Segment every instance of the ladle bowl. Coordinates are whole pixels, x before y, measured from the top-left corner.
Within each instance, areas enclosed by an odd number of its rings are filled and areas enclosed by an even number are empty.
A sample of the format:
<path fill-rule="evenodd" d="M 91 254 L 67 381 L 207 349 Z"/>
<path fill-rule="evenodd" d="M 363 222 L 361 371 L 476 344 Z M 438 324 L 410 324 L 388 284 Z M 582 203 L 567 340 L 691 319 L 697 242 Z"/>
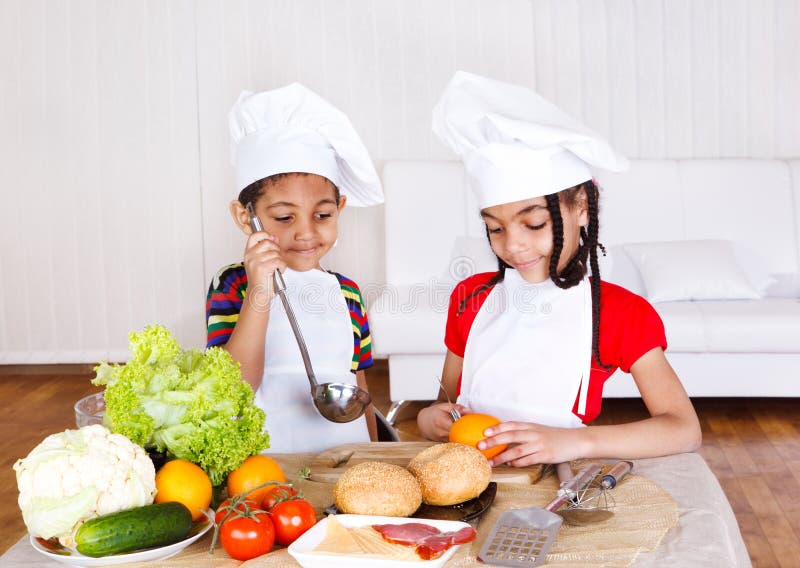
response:
<path fill-rule="evenodd" d="M 355 420 L 363 414 L 366 407 L 370 404 L 371 400 L 369 393 L 354 384 L 340 383 L 325 383 L 316 385 L 312 390 L 313 402 L 320 415 L 327 420 L 339 423 L 345 423 Z"/>

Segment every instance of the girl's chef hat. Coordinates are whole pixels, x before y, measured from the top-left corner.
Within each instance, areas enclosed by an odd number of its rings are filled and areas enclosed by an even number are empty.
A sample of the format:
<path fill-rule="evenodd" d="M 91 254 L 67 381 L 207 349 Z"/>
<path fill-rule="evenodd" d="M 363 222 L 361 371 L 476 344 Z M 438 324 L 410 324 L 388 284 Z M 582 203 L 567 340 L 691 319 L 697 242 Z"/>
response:
<path fill-rule="evenodd" d="M 526 88 L 459 71 L 450 81 L 433 112 L 433 131 L 461 157 L 471 186 L 477 195 L 480 208 L 551 194 L 592 179 L 589 165 L 612 171 L 622 171 L 628 167 L 627 159 L 613 150 L 606 141 L 533 91 Z"/>
<path fill-rule="evenodd" d="M 383 194 L 381 184 L 368 152 L 346 115 L 315 93 L 298 83 L 269 91 L 256 93 L 243 91 L 228 115 L 232 146 L 232 162 L 236 170 L 236 183 L 238 192 L 256 181 L 275 174 L 295 172 L 314 173 L 329 179 L 348 199 L 348 205 L 367 206 L 383 203 Z"/>

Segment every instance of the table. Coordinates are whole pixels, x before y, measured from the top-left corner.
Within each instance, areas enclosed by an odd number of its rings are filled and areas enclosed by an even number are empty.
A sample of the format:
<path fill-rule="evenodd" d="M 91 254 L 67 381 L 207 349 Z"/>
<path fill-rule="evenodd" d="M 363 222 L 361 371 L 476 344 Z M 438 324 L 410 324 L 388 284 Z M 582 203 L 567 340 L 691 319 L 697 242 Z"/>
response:
<path fill-rule="evenodd" d="M 634 471 L 656 483 L 677 502 L 679 510 L 679 525 L 668 532 L 656 551 L 638 554 L 633 566 L 639 568 L 652 568 L 664 566 L 696 567 L 720 566 L 751 567 L 749 556 L 731 508 L 716 478 L 698 454 L 688 453 L 658 458 L 635 460 Z M 1 566 L 29 566 L 56 567 L 64 565 L 46 559 L 30 547 L 27 534 L 0 558 Z M 273 455 L 281 464 L 288 475 L 311 461 L 312 454 Z M 199 562 L 195 555 L 192 564 L 212 567 L 235 566 L 236 562 L 223 556 Z M 180 555 L 173 560 L 162 562 L 161 566 L 183 566 Z M 325 505 L 315 503 L 320 511 Z M 208 542 L 206 537 L 199 542 Z"/>

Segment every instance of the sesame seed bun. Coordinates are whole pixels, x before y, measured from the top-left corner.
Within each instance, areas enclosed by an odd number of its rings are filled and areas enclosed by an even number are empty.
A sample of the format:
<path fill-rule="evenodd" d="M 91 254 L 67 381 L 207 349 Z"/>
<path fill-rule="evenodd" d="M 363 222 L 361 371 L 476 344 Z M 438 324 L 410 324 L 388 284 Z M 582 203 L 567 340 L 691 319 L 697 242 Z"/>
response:
<path fill-rule="evenodd" d="M 422 493 L 417 479 L 403 467 L 381 462 L 363 462 L 348 469 L 339 479 L 334 488 L 334 501 L 337 508 L 343 513 L 405 517 L 411 515 L 418 509 L 422 501 Z"/>
<path fill-rule="evenodd" d="M 429 447 L 417 454 L 409 463 L 408 469 L 418 480 L 422 489 L 422 501 L 429 505 L 446 506 L 457 504 L 476 497 L 485 490 L 491 479 L 492 471 L 488 461 L 484 455 L 475 448 L 457 443 L 444 443 Z"/>

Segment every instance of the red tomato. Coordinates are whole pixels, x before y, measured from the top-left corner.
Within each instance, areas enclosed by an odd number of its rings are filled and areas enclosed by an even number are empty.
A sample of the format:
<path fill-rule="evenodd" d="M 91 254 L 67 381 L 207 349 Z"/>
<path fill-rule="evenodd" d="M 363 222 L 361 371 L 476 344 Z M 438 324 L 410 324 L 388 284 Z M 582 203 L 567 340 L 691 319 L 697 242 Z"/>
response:
<path fill-rule="evenodd" d="M 228 508 L 230 505 L 230 500 L 226 498 L 219 506 L 215 515 L 215 523 L 219 525 L 227 517 L 230 519 L 234 518 L 235 514 Z M 246 504 L 248 510 L 257 510 L 261 508 L 257 502 L 253 500 L 248 499 L 241 502 L 236 506 L 236 510 L 243 514 L 246 510 L 245 505 Z"/>
<path fill-rule="evenodd" d="M 316 514 L 311 504 L 307 501 L 303 499 L 293 499 L 277 503 L 270 512 L 275 528 L 275 542 L 286 547 L 293 542 L 301 535 L 316 523 Z"/>
<path fill-rule="evenodd" d="M 263 510 L 269 511 L 279 502 L 296 497 L 299 493 L 293 488 L 286 485 L 278 485 L 269 488 L 262 501 L 261 506 Z"/>
<path fill-rule="evenodd" d="M 260 513 L 249 517 L 231 517 L 222 524 L 219 530 L 219 536 L 223 547 L 230 556 L 237 560 L 248 560 L 267 553 L 271 550 L 275 540 L 275 529 L 272 521 L 267 513 Z"/>

